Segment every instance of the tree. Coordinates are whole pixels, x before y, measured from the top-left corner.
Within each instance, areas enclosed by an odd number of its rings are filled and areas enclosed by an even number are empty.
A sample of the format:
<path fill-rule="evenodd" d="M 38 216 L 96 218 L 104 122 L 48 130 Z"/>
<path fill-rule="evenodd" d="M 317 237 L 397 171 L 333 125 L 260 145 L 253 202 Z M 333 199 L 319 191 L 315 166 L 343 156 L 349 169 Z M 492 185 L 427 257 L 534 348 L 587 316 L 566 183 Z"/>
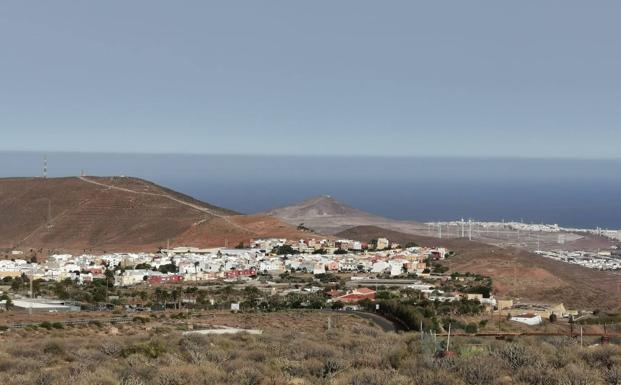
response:
<path fill-rule="evenodd" d="M 169 264 L 161 265 L 158 269 L 158 271 L 164 274 L 171 273 L 177 273 L 178 271 L 178 269 L 174 262 L 174 261 Z"/>
<path fill-rule="evenodd" d="M 107 299 L 107 292 L 106 288 L 101 286 L 98 286 L 94 288 L 92 295 L 93 300 L 96 302 L 105 302 Z"/>
<path fill-rule="evenodd" d="M 0 300 L 2 300 L 6 301 L 5 304 L 5 309 L 8 311 L 12 309 L 13 307 L 13 303 L 11 299 L 7 294 L 3 294 L 0 298 Z"/>
<path fill-rule="evenodd" d="M 106 287 L 110 288 L 111 282 L 113 287 L 115 281 L 114 274 L 114 270 L 108 269 L 107 268 L 104 274 L 106 279 Z"/>
<path fill-rule="evenodd" d="M 557 321 L 557 315 L 553 313 L 551 315 L 550 313 L 549 320 L 552 324 L 553 323 Z"/>
<path fill-rule="evenodd" d="M 478 332 L 478 325 L 475 323 L 470 323 L 466 325 L 464 330 L 465 330 L 466 333 L 473 334 Z"/>
<path fill-rule="evenodd" d="M 289 255 L 296 254 L 300 253 L 298 251 L 293 249 L 292 246 L 288 245 L 284 245 L 276 247 L 271 251 L 274 253 L 278 255 Z"/>
<path fill-rule="evenodd" d="M 15 277 L 11 283 L 11 290 L 15 292 L 18 292 L 22 290 L 24 286 L 24 278 L 23 276 L 21 277 Z"/>

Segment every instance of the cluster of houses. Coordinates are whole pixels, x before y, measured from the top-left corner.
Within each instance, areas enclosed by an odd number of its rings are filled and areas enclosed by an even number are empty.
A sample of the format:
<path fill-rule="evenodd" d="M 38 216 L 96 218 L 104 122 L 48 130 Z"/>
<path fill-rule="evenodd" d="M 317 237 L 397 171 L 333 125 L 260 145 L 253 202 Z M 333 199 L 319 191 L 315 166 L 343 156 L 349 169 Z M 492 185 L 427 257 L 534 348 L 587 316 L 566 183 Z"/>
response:
<path fill-rule="evenodd" d="M 511 320 L 529 325 L 538 325 L 555 313 L 559 318 L 573 316 L 576 312 L 566 310 L 562 305 L 533 305 L 515 304 L 510 300 L 497 299 L 492 296 L 485 297 L 481 294 L 443 292 L 441 280 L 465 278 L 442 276 L 430 276 L 427 264 L 429 260 L 442 260 L 449 254 L 445 248 L 403 247 L 380 238 L 371 245 L 349 240 L 311 240 L 264 239 L 254 240 L 247 249 L 179 247 L 161 250 L 157 253 L 116 253 L 97 256 L 60 254 L 50 256 L 44 263 L 36 263 L 17 258 L 0 261 L 0 278 L 26 276 L 49 281 L 73 280 L 79 283 L 85 283 L 97 278 L 104 279 L 113 277 L 116 286 L 131 286 L 144 283 L 154 285 L 184 281 L 235 280 L 250 278 L 262 274 L 278 275 L 287 272 L 304 272 L 316 275 L 348 272 L 352 273 L 347 290 L 327 292 L 329 303 L 340 303 L 345 309 L 356 309 L 359 302 L 366 300 L 375 301 L 378 288 L 383 286 L 414 289 L 431 301 L 450 302 L 464 299 L 477 300 L 491 312 L 510 316 Z M 60 307 L 71 309 L 71 304 L 57 303 L 44 303 L 38 300 L 21 299 L 28 302 L 24 307 L 37 309 L 44 307 L 50 311 L 59 311 Z M 313 292 L 320 291 L 320 287 L 287 289 L 282 294 L 292 290 Z M 280 252 L 283 246 L 288 246 L 287 253 Z M 412 277 L 409 273 L 416 273 L 416 277 Z"/>
<path fill-rule="evenodd" d="M 59 254 L 50 256 L 43 264 L 16 258 L 0 261 L 0 278 L 26 276 L 47 281 L 61 281 L 67 279 L 82 283 L 105 277 L 106 270 L 114 270 L 114 284 L 120 286 L 130 286 L 146 282 L 152 284 L 173 283 L 182 281 L 233 280 L 265 274 L 281 274 L 285 272 L 304 272 L 316 275 L 344 272 L 362 272 L 393 276 L 399 276 L 414 273 L 422 274 L 427 267 L 425 262 L 428 258 L 443 259 L 448 253 L 447 249 L 417 247 L 403 248 L 385 238 L 379 238 L 370 250 L 368 245 L 357 241 L 318 239 L 291 241 L 284 239 L 261 239 L 253 241 L 248 249 L 178 247 L 164 250 L 157 253 L 116 253 L 99 256 L 85 254 L 81 255 Z M 286 245 L 289 253 L 280 253 L 275 251 Z"/>
<path fill-rule="evenodd" d="M 544 251 L 537 251 L 538 254 L 544 257 L 568 263 L 577 264 L 589 268 L 600 270 L 621 270 L 621 250 L 614 248 L 606 251 L 601 250 L 596 252 L 582 251 L 566 251 L 562 250 Z"/>
<path fill-rule="evenodd" d="M 531 326 L 539 325 L 553 316 L 557 317 L 558 319 L 565 318 L 573 318 L 578 317 L 579 313 L 577 310 L 571 310 L 566 308 L 563 303 L 551 304 L 514 303 L 513 300 L 507 299 L 497 301 L 497 313 L 500 315 L 507 315 L 511 321 L 525 324 Z"/>
<path fill-rule="evenodd" d="M 268 251 L 280 246 L 289 245 L 294 252 L 303 253 L 314 253 L 321 250 L 327 254 L 333 254 L 342 251 L 361 252 L 369 250 L 373 250 L 378 251 L 392 249 L 399 249 L 402 247 L 397 243 L 391 242 L 386 238 L 379 238 L 371 243 L 362 242 L 353 240 L 345 239 L 334 240 L 330 239 L 301 239 L 294 242 L 290 242 L 286 239 L 268 238 L 270 239 L 259 239 L 251 241 L 251 249 L 256 249 Z"/>

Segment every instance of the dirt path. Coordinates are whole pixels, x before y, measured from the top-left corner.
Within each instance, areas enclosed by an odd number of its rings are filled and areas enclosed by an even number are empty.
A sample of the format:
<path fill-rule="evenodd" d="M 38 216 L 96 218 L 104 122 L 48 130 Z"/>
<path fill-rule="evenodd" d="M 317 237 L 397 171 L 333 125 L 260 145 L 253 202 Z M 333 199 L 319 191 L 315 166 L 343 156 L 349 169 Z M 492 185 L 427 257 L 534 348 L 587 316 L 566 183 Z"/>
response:
<path fill-rule="evenodd" d="M 135 194 L 155 196 L 162 197 L 168 199 L 196 210 L 205 213 L 223 220 L 228 224 L 241 230 L 254 235 L 254 232 L 234 222 L 227 216 L 219 214 L 210 209 L 203 207 L 199 205 L 187 202 L 167 194 L 138 191 L 103 183 L 88 179 L 88 178 L 80 175 L 79 179 L 85 182 L 107 188 Z"/>

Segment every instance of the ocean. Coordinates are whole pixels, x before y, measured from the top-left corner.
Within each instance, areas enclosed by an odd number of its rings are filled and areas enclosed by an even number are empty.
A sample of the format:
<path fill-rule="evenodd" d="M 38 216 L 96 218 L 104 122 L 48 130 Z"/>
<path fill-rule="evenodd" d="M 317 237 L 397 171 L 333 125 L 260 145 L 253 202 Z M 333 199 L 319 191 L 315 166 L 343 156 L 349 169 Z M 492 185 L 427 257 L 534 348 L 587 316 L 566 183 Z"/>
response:
<path fill-rule="evenodd" d="M 440 221 L 467 218 L 492 221 L 519 220 L 529 223 L 554 223 L 567 227 L 579 227 L 621 229 L 621 160 L 532 159 L 377 157 L 339 157 L 222 155 L 47 153 L 50 177 L 79 175 L 82 170 L 88 175 L 120 175 L 141 177 L 213 204 L 245 213 L 254 213 L 300 201 L 321 194 L 328 194 L 347 204 L 375 214 L 397 219 L 424 221 Z M 43 154 L 26 152 L 0 152 L 0 177 L 37 176 L 42 174 Z"/>

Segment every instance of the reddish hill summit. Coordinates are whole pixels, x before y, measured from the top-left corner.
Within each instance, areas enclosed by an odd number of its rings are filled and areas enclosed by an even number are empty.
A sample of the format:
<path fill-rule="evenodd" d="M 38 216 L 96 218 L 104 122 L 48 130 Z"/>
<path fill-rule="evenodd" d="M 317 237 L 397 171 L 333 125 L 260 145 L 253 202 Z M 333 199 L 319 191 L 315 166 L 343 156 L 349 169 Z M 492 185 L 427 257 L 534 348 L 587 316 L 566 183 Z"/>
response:
<path fill-rule="evenodd" d="M 252 238 L 269 236 L 298 238 L 304 236 L 295 227 L 266 216 L 244 216 L 233 211 L 212 205 L 141 179 L 126 177 L 70 177 L 66 178 L 10 178 L 0 179 L 0 248 L 37 248 L 67 250 L 120 251 L 146 251 L 164 247 L 170 242 L 171 246 L 184 244 L 201 247 L 230 245 L 234 246 L 241 242 L 247 242 Z"/>

